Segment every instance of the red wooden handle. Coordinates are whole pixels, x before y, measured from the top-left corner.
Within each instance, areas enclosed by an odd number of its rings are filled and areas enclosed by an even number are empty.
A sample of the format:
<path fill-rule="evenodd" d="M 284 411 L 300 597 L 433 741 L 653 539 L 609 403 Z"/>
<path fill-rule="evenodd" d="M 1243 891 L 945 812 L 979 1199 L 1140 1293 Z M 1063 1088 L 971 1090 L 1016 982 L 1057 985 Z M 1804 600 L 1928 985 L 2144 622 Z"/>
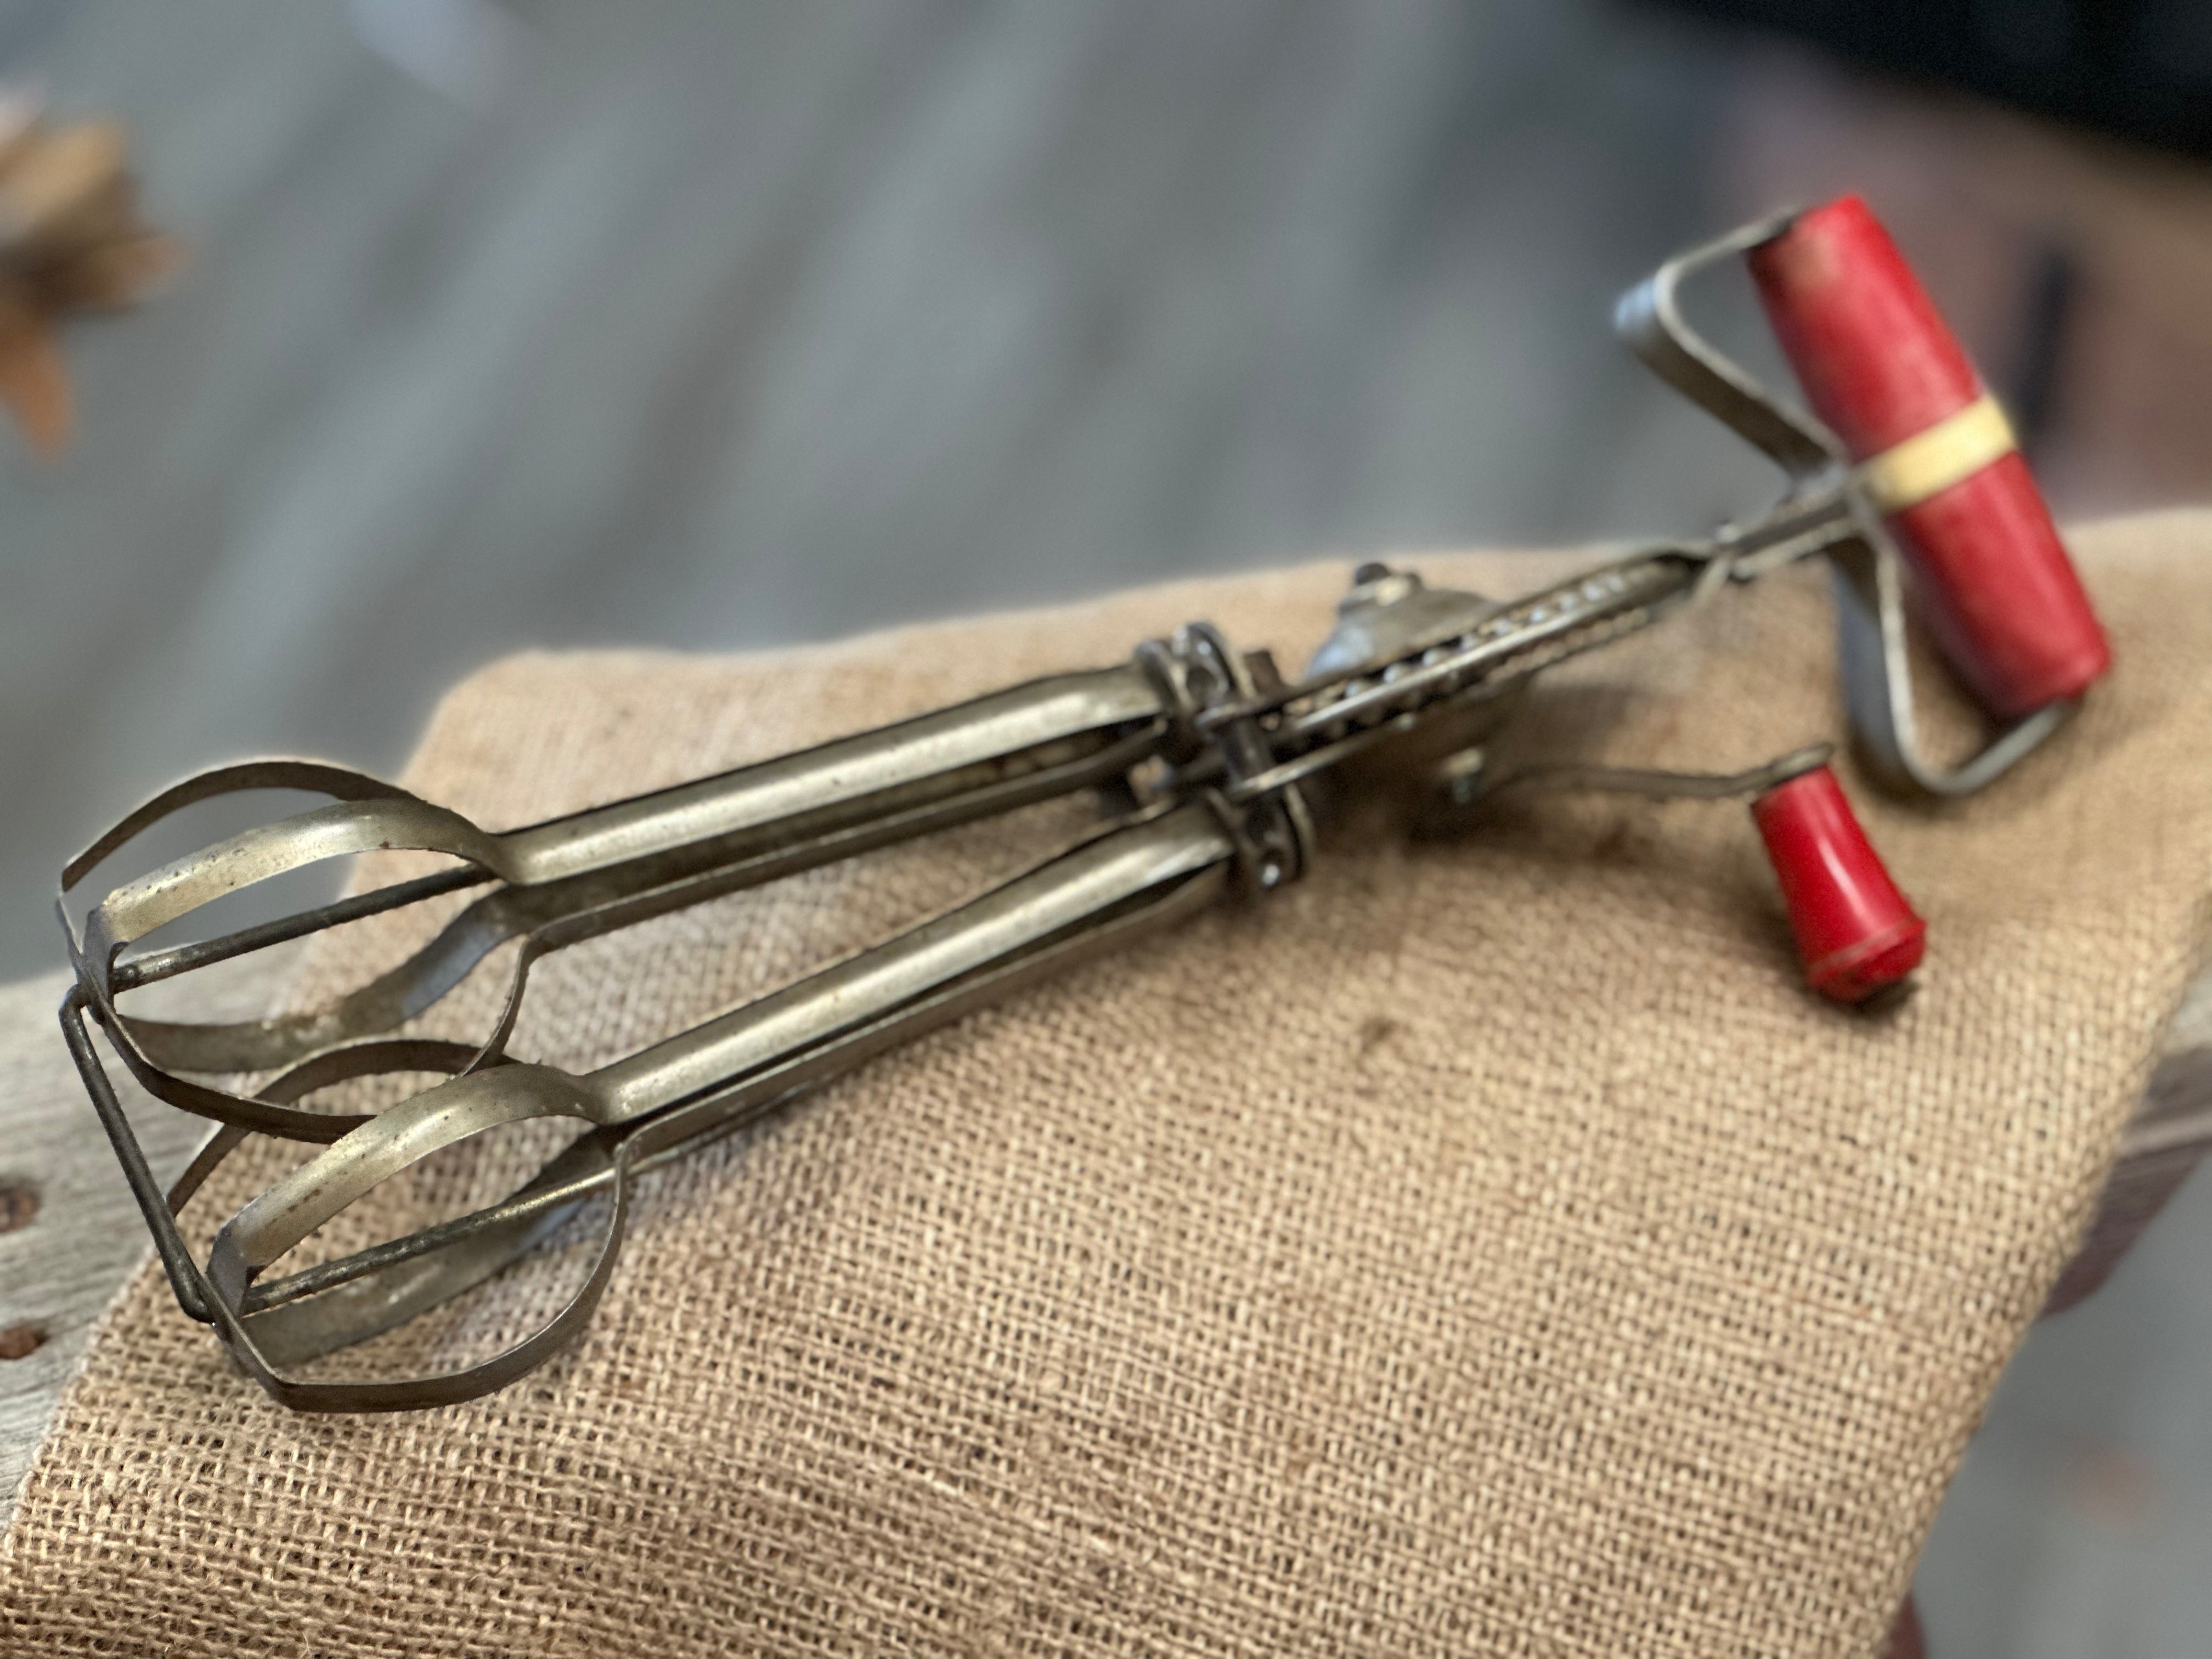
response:
<path fill-rule="evenodd" d="M 1752 812 L 1778 878 L 1808 982 L 1822 994 L 1839 1001 L 1857 1002 L 1905 978 L 1920 963 L 1924 948 L 1925 925 L 1898 890 L 1867 837 L 1831 769 L 1823 764 L 1790 779 L 1753 800 Z"/>
<path fill-rule="evenodd" d="M 2011 443 L 1970 362 L 1881 225 L 1856 194 L 1798 216 L 1779 235 L 1750 251 L 1747 260 L 1771 323 L 1815 411 L 1863 465 L 1914 575 L 1916 592 L 1947 659 L 1991 713 L 2008 719 L 2081 694 L 2110 667 L 2109 647 L 2027 464 Z"/>

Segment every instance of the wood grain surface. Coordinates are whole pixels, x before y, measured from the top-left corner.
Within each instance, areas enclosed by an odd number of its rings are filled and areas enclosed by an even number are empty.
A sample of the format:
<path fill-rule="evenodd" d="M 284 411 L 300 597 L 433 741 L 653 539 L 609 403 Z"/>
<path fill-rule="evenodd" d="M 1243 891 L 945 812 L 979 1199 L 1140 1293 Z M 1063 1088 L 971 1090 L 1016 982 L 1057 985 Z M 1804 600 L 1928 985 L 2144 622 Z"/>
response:
<path fill-rule="evenodd" d="M 13 1347 L 0 1346 L 0 1529 L 14 1504 L 15 1491 L 63 1388 L 83 1352 L 102 1311 L 126 1277 L 150 1252 L 150 1243 L 106 1138 L 77 1078 L 58 1029 L 58 1012 L 69 977 L 58 971 L 0 988 L 0 1334 L 15 1333 Z M 181 1170 L 212 1126 L 161 1104 L 120 1077 L 117 1085 L 158 1177 L 166 1182 Z M 211 988 L 169 998 L 170 1012 L 199 1009 L 201 1018 L 246 1018 L 265 1012 L 271 990 L 296 953 L 288 949 Z"/>

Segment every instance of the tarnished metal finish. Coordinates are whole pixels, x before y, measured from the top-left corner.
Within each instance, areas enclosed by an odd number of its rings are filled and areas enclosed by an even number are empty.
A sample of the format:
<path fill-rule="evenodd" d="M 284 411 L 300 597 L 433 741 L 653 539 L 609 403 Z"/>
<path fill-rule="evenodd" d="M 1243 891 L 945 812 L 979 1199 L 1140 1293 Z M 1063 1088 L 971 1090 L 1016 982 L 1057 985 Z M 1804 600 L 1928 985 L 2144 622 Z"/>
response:
<path fill-rule="evenodd" d="M 183 805 L 240 788 L 315 787 L 335 803 L 243 834 L 111 890 L 70 935 L 80 979 L 64 1014 L 74 1052 L 156 1234 L 181 1305 L 216 1326 L 241 1364 L 277 1398 L 305 1409 L 384 1410 L 444 1402 L 501 1386 L 574 1338 L 589 1318 L 619 1247 L 637 1174 L 719 1136 L 930 1025 L 1212 902 L 1230 885 L 1259 896 L 1297 878 L 1316 854 L 1309 785 L 1331 774 L 1431 775 L 1436 759 L 1494 726 L 1542 667 L 1654 622 L 1711 586 L 1712 554 L 1671 546 L 1625 558 L 1510 604 L 1426 587 L 1413 574 L 1364 568 L 1310 675 L 1289 685 L 1204 623 L 1141 647 L 1130 666 L 1051 680 L 694 785 L 504 835 L 358 775 L 286 762 L 210 774 L 151 803 L 70 868 L 64 893 L 126 840 Z M 1084 787 L 1114 784 L 1146 804 L 1100 835 L 1017 879 L 845 961 L 585 1075 L 515 1061 L 506 1052 L 532 961 L 547 951 L 703 899 L 948 824 Z M 197 1027 L 129 1018 L 117 1004 L 130 990 L 313 928 L 471 885 L 486 889 L 408 960 L 322 1009 L 250 1024 Z M 526 1341 L 480 1364 L 398 1381 L 303 1379 L 295 1368 L 384 1333 L 482 1283 L 556 1235 L 593 1200 L 609 1200 L 588 1269 L 568 1302 Z M 501 1202 L 283 1279 L 264 1276 L 315 1231 L 435 1152 L 476 1135 L 547 1117 L 578 1121 L 586 1132 Z M 131 955 L 125 947 L 217 896 L 329 856 L 397 845 L 446 853 L 461 866 L 202 944 Z M 168 1194 L 155 1190 L 102 1072 L 88 1014 L 133 1075 L 161 1097 L 221 1121 L 204 1153 Z M 249 1132 L 325 1145 L 220 1228 L 204 1267 L 185 1248 L 173 1217 Z M 480 1044 L 412 1039 L 399 1033 L 501 943 L 520 940 L 502 1016 Z M 370 1116 L 318 1112 L 296 1103 L 347 1078 L 427 1070 L 451 1079 Z M 280 1069 L 251 1095 L 225 1089 L 206 1075 Z"/>
<path fill-rule="evenodd" d="M 83 1027 L 82 986 L 63 1010 L 73 1048 L 150 1218 L 185 1311 L 216 1323 L 240 1363 L 279 1399 L 302 1409 L 392 1410 L 452 1401 L 504 1384 L 572 1339 L 590 1316 L 622 1239 L 633 1180 L 659 1156 L 696 1146 L 836 1077 L 872 1055 L 1047 974 L 1212 902 L 1238 850 L 1210 808 L 1193 803 L 1139 815 L 986 895 L 818 973 L 586 1075 L 511 1062 L 465 1072 L 361 1123 L 248 1204 L 218 1232 L 204 1270 L 193 1265 L 172 1219 L 209 1170 L 198 1163 L 171 1195 L 155 1195 Z M 611 1189 L 614 1201 L 586 1281 L 549 1324 L 521 1345 L 481 1364 L 428 1376 L 374 1382 L 303 1382 L 282 1369 L 373 1337 L 483 1281 L 562 1225 L 586 1199 Z M 444 1146 L 503 1126 L 544 1117 L 571 1117 L 594 1126 L 503 1205 L 301 1275 L 303 1285 L 253 1287 L 254 1277 L 337 1214 Z M 427 1043 L 385 1043 L 390 1069 L 454 1069 L 463 1055 Z"/>
<path fill-rule="evenodd" d="M 1621 327 L 1662 374 L 1778 461 L 1791 480 L 1782 504 L 1760 520 L 1638 550 L 1511 601 L 1427 587 L 1413 573 L 1364 565 L 1304 678 L 1285 684 L 1265 652 L 1241 654 L 1218 629 L 1195 622 L 1115 667 L 1054 677 L 790 756 L 522 829 L 496 833 L 377 779 L 307 762 L 269 761 L 205 773 L 148 802 L 64 870 L 61 907 L 77 977 L 62 1011 L 72 1054 L 154 1235 L 181 1307 L 216 1328 L 242 1367 L 279 1400 L 307 1410 L 389 1410 L 465 1400 L 513 1380 L 578 1336 L 608 1283 L 641 1173 L 701 1147 L 896 1045 L 1058 969 L 1175 923 L 1234 891 L 1255 901 L 1301 877 L 1320 854 L 1316 821 L 1351 794 L 1395 794 L 1413 817 L 1458 815 L 1502 789 L 1576 787 L 1709 799 L 1760 791 L 1826 758 L 1824 744 L 1732 776 L 1692 776 L 1559 763 L 1492 777 L 1486 747 L 1540 672 L 1812 553 L 1831 554 L 1843 574 L 1846 671 L 1858 736 L 1895 781 L 1939 793 L 1978 787 L 2036 744 L 2061 716 L 2045 710 L 1955 773 L 1929 767 L 1912 744 L 1898 565 L 1859 483 L 1826 433 L 1784 409 L 1681 322 L 1674 289 L 1686 275 L 1774 231 L 1778 220 L 1672 262 L 1620 307 Z M 584 1073 L 521 1061 L 507 1052 L 534 963 L 549 952 L 740 889 L 1024 805 L 1089 788 L 1117 813 L 1093 836 L 990 891 L 775 991 Z M 319 1008 L 241 1024 L 190 1025 L 131 1016 L 119 1001 L 143 987 L 325 927 L 479 889 L 405 960 Z M 410 1322 L 565 1235 L 592 1205 L 605 1210 L 575 1289 L 537 1331 L 488 1360 L 397 1381 L 303 1376 L 298 1369 Z M 305 1239 L 427 1158 L 468 1138 L 551 1119 L 580 1125 L 580 1134 L 498 1202 L 347 1255 L 271 1277 Z M 452 866 L 210 939 L 149 949 L 152 935 L 225 896 L 331 858 L 397 847 L 444 855 Z M 226 793 L 311 790 L 331 803 L 255 828 L 114 887 L 88 906 L 74 896 L 94 870 L 169 815 Z M 203 1265 L 175 1219 L 224 1158 L 254 1133 L 320 1148 L 222 1224 Z M 137 1081 L 165 1101 L 218 1123 L 191 1168 L 165 1194 L 149 1172 L 106 1073 L 94 1027 Z M 408 1030 L 500 947 L 516 944 L 501 1015 L 476 1042 L 423 1039 Z M 304 1098 L 337 1082 L 408 1072 L 446 1079 L 372 1115 L 313 1110 Z"/>
<path fill-rule="evenodd" d="M 355 1126 L 345 1117 L 289 1109 L 179 1074 L 262 1072 L 390 1030 L 431 1007 L 501 943 L 520 939 L 504 1017 L 481 1047 L 494 1054 L 511 1027 L 532 963 L 547 952 L 659 914 L 928 831 L 1115 779 L 1152 750 L 1164 723 L 1158 692 L 1141 670 L 1127 667 L 1047 678 L 870 733 L 500 836 L 391 786 L 336 768 L 279 760 L 221 769 L 165 791 L 65 869 L 62 902 L 90 870 L 166 816 L 221 794 L 271 789 L 309 790 L 337 797 L 335 804 L 254 829 L 110 891 L 69 933 L 80 976 L 135 1079 L 170 1104 L 224 1121 L 304 1139 L 329 1139 Z M 193 1026 L 128 1018 L 114 1003 L 122 991 L 303 933 L 492 880 L 500 883 L 398 966 L 324 1007 L 241 1025 Z M 122 947 L 216 899 L 254 884 L 346 854 L 399 848 L 447 854 L 462 868 L 346 900 L 309 916 L 125 962 Z"/>

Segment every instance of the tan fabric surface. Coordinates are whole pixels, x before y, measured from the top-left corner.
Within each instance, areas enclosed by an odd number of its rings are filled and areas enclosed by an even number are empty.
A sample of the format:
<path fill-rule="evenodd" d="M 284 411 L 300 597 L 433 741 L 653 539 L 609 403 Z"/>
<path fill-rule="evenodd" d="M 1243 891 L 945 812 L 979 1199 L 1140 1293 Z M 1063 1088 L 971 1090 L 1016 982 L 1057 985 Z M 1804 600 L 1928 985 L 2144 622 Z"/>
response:
<path fill-rule="evenodd" d="M 389 1419 L 302 1419 L 265 1402 L 145 1273 L 119 1303 L 32 1475 L 0 1564 L 7 1653 L 1304 1652 L 1863 1656 L 1875 1650 L 1930 1516 L 1997 1373 L 2066 1255 L 2201 939 L 2212 870 L 2212 517 L 2109 525 L 2076 539 L 2122 667 L 2055 755 L 1970 805 L 1870 811 L 1873 832 L 1932 925 L 1922 993 L 1887 1021 L 1820 1007 L 1796 986 L 1775 901 L 1741 807 L 1534 800 L 1462 842 L 1346 844 L 1273 904 L 1227 912 L 935 1036 L 651 1185 L 610 1301 L 581 1351 L 507 1393 L 463 1408 Z M 408 781 L 492 824 L 519 822 L 778 750 L 1049 668 L 1101 661 L 1194 614 L 1298 661 L 1322 631 L 1345 567 L 1339 563 L 749 659 L 528 656 L 495 665 L 447 698 Z M 575 1065 L 611 1055 L 1026 862 L 1074 820 L 1050 811 L 727 900 L 544 965 L 519 1048 Z M 1571 670 L 1534 717 L 1598 751 L 1674 766 L 1739 767 L 1835 727 L 1823 582 L 1796 572 Z M 1467 556 L 1419 561 L 1431 577 L 1511 592 L 1559 566 Z"/>

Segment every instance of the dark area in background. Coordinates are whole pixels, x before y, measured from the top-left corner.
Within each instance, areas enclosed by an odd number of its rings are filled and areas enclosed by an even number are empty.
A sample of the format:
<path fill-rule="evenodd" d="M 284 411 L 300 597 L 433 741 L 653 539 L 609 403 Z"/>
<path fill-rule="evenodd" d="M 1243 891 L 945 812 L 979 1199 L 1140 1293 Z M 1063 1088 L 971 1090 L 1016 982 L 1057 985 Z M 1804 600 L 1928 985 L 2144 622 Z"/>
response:
<path fill-rule="evenodd" d="M 1672 0 L 1672 3 L 1716 20 L 1780 30 L 1836 50 L 1874 68 L 1964 88 L 2039 112 L 2205 158 L 2212 158 L 2212 6 L 2203 0 Z"/>

